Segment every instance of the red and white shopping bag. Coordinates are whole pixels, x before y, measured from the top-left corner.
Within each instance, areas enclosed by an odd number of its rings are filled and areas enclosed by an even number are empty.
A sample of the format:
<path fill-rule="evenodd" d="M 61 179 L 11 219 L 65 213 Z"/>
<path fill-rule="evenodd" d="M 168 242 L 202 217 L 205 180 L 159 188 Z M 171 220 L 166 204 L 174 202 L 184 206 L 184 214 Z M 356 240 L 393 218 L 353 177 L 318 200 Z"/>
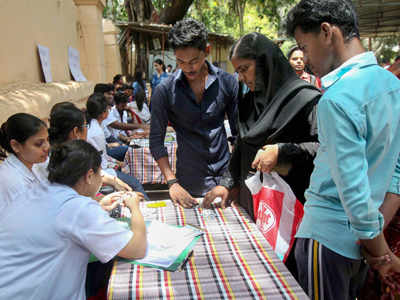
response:
<path fill-rule="evenodd" d="M 276 172 L 264 173 L 261 176 L 259 171 L 255 175 L 247 179 L 246 183 L 252 195 L 253 201 L 254 214 L 257 226 L 272 247 L 276 254 L 281 260 L 286 261 L 292 247 L 297 229 L 303 216 L 303 206 L 298 200 L 289 186 Z"/>

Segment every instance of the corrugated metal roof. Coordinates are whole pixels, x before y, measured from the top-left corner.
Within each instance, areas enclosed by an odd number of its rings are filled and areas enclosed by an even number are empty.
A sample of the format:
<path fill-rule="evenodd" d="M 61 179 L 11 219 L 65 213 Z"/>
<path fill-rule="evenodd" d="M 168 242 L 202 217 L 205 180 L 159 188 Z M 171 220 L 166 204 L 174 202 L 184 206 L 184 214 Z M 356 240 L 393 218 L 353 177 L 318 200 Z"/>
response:
<path fill-rule="evenodd" d="M 361 37 L 370 37 L 394 35 L 400 33 L 400 1 L 390 0 L 353 0 L 353 2 L 357 11 L 359 20 L 360 32 Z"/>

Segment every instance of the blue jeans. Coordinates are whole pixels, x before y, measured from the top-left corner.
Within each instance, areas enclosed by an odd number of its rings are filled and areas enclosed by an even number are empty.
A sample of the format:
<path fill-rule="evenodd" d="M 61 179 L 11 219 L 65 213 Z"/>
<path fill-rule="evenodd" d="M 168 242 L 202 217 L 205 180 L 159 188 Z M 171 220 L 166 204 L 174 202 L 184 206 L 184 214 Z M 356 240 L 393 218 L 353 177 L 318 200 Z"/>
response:
<path fill-rule="evenodd" d="M 127 184 L 135 191 L 139 192 L 143 194 L 146 200 L 150 200 L 147 194 L 146 194 L 142 185 L 136 178 L 120 171 L 116 171 L 117 177 Z"/>
<path fill-rule="evenodd" d="M 119 146 L 111 148 L 107 147 L 106 146 L 107 154 L 110 156 L 120 161 L 124 161 L 125 155 L 128 149 L 128 146 L 124 145 L 121 145 Z"/>

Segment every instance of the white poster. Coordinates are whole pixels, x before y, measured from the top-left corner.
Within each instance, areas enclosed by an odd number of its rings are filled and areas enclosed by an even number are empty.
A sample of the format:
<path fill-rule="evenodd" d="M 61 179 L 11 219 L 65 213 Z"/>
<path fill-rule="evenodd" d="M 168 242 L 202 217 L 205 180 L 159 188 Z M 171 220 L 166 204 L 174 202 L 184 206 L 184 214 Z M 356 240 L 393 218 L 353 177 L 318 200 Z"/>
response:
<path fill-rule="evenodd" d="M 44 78 L 46 83 L 52 82 L 52 78 L 51 69 L 50 59 L 49 48 L 46 47 L 39 44 L 37 45 L 40 59 L 43 73 L 44 74 Z"/>
<path fill-rule="evenodd" d="M 80 66 L 80 57 L 79 52 L 76 48 L 68 47 L 68 59 L 70 71 L 75 81 L 88 81 L 82 73 Z"/>

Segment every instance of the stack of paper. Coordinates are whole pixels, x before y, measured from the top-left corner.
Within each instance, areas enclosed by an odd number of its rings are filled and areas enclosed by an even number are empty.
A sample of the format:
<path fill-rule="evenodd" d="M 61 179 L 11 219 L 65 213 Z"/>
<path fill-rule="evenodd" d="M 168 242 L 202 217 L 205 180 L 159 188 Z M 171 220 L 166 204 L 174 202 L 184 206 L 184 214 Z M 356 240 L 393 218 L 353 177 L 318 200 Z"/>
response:
<path fill-rule="evenodd" d="M 148 246 L 146 256 L 142 259 L 133 261 L 136 263 L 167 269 L 178 260 L 183 259 L 182 254 L 187 255 L 190 251 L 185 251 L 194 241 L 198 237 L 204 234 L 204 232 L 196 228 L 189 225 L 182 227 L 162 223 L 156 220 L 147 223 L 147 238 Z"/>

